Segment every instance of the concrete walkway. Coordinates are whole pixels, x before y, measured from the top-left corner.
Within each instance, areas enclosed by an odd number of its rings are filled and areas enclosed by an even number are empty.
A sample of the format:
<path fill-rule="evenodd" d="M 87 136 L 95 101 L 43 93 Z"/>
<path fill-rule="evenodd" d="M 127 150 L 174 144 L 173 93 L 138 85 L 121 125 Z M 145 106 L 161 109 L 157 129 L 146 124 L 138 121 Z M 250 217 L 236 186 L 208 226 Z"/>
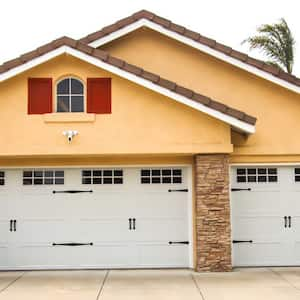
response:
<path fill-rule="evenodd" d="M 240 269 L 230 273 L 197 273 L 187 270 L 114 270 L 108 271 L 104 270 L 88 271 L 39 271 L 17 272 L 0 272 L 0 300 L 41 300 L 46 299 L 63 300 L 86 300 L 93 299 L 108 300 L 117 299 L 128 300 L 168 299 L 177 300 L 181 299 L 188 300 L 233 300 L 237 299 L 250 300 L 266 300 L 300 300 L 300 268 L 257 268 L 255 269 Z"/>

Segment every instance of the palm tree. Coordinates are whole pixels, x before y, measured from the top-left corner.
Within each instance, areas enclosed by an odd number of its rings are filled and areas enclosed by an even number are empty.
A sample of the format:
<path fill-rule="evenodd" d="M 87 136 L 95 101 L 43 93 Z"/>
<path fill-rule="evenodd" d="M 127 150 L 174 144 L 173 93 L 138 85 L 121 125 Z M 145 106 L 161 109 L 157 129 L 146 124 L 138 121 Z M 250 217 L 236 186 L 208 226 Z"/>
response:
<path fill-rule="evenodd" d="M 258 49 L 270 59 L 267 63 L 276 66 L 282 70 L 286 70 L 290 74 L 292 73 L 294 62 L 294 49 L 295 41 L 289 28 L 287 23 L 283 17 L 278 23 L 272 24 L 263 24 L 257 28 L 258 35 L 248 38 L 241 43 L 248 43 L 250 46 L 250 50 L 254 49 Z"/>

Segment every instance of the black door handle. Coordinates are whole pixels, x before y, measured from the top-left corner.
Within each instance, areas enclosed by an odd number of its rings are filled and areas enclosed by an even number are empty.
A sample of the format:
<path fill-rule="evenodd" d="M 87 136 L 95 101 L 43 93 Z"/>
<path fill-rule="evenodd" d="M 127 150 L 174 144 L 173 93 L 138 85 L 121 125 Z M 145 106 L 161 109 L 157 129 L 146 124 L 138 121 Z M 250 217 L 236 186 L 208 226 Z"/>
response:
<path fill-rule="evenodd" d="M 129 223 L 129 230 L 132 230 L 132 219 L 130 218 L 128 219 Z"/>
<path fill-rule="evenodd" d="M 288 227 L 291 228 L 291 216 L 288 216 Z"/>
<path fill-rule="evenodd" d="M 133 230 L 136 230 L 136 220 L 137 219 L 133 218 Z"/>
<path fill-rule="evenodd" d="M 16 227 L 17 221 L 15 220 L 13 220 L 13 231 L 16 232 Z"/>
<path fill-rule="evenodd" d="M 284 216 L 284 227 L 287 228 L 287 216 Z"/>
<path fill-rule="evenodd" d="M 11 229 L 9 229 L 11 233 L 13 230 L 13 220 L 10 220 L 10 227 L 9 228 Z"/>

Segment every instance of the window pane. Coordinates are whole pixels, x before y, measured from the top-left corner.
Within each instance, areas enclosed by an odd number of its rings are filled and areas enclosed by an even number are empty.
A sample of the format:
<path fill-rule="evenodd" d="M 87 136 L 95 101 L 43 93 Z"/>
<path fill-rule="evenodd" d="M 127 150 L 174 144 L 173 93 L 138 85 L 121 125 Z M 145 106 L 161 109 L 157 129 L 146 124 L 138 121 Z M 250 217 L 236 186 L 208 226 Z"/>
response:
<path fill-rule="evenodd" d="M 250 174 L 256 174 L 256 169 L 247 169 L 247 173 Z"/>
<path fill-rule="evenodd" d="M 141 179 L 141 183 L 144 184 L 150 184 L 150 177 L 142 177 Z"/>
<path fill-rule="evenodd" d="M 32 179 L 23 179 L 23 185 L 32 185 Z"/>
<path fill-rule="evenodd" d="M 123 178 L 114 178 L 114 184 L 122 184 L 123 182 Z"/>
<path fill-rule="evenodd" d="M 256 176 L 248 176 L 248 182 L 256 182 Z"/>
<path fill-rule="evenodd" d="M 82 184 L 91 184 L 91 178 L 82 178 Z"/>
<path fill-rule="evenodd" d="M 237 176 L 237 182 L 246 182 L 246 176 Z"/>
<path fill-rule="evenodd" d="M 114 170 L 114 176 L 119 176 L 119 177 L 123 176 L 123 171 L 121 170 Z"/>
<path fill-rule="evenodd" d="M 150 176 L 150 170 L 146 169 L 142 169 L 141 172 L 141 176 Z"/>
<path fill-rule="evenodd" d="M 39 185 L 43 184 L 43 179 L 41 178 L 37 178 L 39 179 L 34 179 L 34 185 Z"/>
<path fill-rule="evenodd" d="M 5 183 L 3 178 L 0 178 L 0 185 L 4 185 Z"/>
<path fill-rule="evenodd" d="M 45 171 L 45 175 L 43 176 L 48 177 L 53 177 L 54 176 L 54 172 L 52 171 Z"/>
<path fill-rule="evenodd" d="M 83 85 L 80 81 L 75 79 L 71 79 L 71 94 L 83 94 Z"/>
<path fill-rule="evenodd" d="M 34 171 L 34 177 L 43 177 L 43 171 Z"/>
<path fill-rule="evenodd" d="M 57 94 L 69 94 L 70 90 L 69 89 L 69 79 L 65 79 L 60 82 L 59 83 L 57 86 Z"/>
<path fill-rule="evenodd" d="M 167 170 L 162 170 L 162 175 L 165 176 L 171 176 L 171 170 L 169 169 L 165 169 Z"/>
<path fill-rule="evenodd" d="M 300 176 L 295 176 L 295 180 L 296 182 L 300 182 Z"/>
<path fill-rule="evenodd" d="M 237 169 L 237 175 L 245 175 L 246 173 L 246 169 Z"/>
<path fill-rule="evenodd" d="M 64 184 L 64 179 L 62 178 L 56 178 L 55 180 L 55 184 Z"/>
<path fill-rule="evenodd" d="M 97 177 L 101 177 L 102 172 L 100 171 L 102 170 L 94 170 L 93 172 L 93 176 Z"/>
<path fill-rule="evenodd" d="M 104 170 L 103 172 L 103 176 L 112 176 L 112 170 Z"/>
<path fill-rule="evenodd" d="M 52 185 L 54 181 L 53 178 L 45 178 L 44 180 L 44 184 L 48 185 Z"/>
<path fill-rule="evenodd" d="M 163 177 L 162 180 L 163 183 L 171 183 L 171 177 Z"/>
<path fill-rule="evenodd" d="M 275 175 L 271 176 L 268 176 L 269 183 L 270 182 L 277 182 L 277 176 L 273 176 Z"/>
<path fill-rule="evenodd" d="M 258 168 L 258 174 L 266 174 L 267 172 L 268 171 L 264 168 Z"/>
<path fill-rule="evenodd" d="M 69 96 L 58 96 L 57 99 L 57 112 L 69 112 Z"/>
<path fill-rule="evenodd" d="M 160 183 L 160 177 L 152 177 L 152 183 Z"/>
<path fill-rule="evenodd" d="M 180 176 L 182 175 L 182 173 L 181 169 L 174 169 L 173 171 L 173 175 Z"/>
<path fill-rule="evenodd" d="M 93 178 L 93 184 L 101 184 L 102 183 L 102 179 L 100 178 Z"/>
<path fill-rule="evenodd" d="M 275 168 L 269 168 L 268 170 L 268 174 L 277 174 L 277 169 Z"/>
<path fill-rule="evenodd" d="M 2 171 L 0 171 L 0 177 L 3 178 L 4 178 L 4 172 Z"/>
<path fill-rule="evenodd" d="M 267 180 L 267 176 L 258 176 L 258 182 L 266 182 Z"/>
<path fill-rule="evenodd" d="M 23 177 L 32 177 L 32 171 L 24 171 L 23 173 Z"/>
<path fill-rule="evenodd" d="M 83 100 L 83 96 L 71 96 L 71 112 L 83 112 L 84 110 Z"/>
<path fill-rule="evenodd" d="M 64 177 L 64 171 L 55 171 L 55 177 Z"/>
<path fill-rule="evenodd" d="M 161 172 L 161 170 L 152 170 L 152 176 L 160 176 Z"/>
<path fill-rule="evenodd" d="M 112 178 L 104 178 L 103 181 L 104 184 L 112 184 Z"/>
<path fill-rule="evenodd" d="M 182 183 L 182 178 L 180 177 L 173 177 L 173 183 Z"/>
<path fill-rule="evenodd" d="M 300 174 L 300 168 L 295 168 L 295 174 Z"/>
<path fill-rule="evenodd" d="M 91 176 L 91 170 L 83 170 L 82 172 L 82 176 Z"/>

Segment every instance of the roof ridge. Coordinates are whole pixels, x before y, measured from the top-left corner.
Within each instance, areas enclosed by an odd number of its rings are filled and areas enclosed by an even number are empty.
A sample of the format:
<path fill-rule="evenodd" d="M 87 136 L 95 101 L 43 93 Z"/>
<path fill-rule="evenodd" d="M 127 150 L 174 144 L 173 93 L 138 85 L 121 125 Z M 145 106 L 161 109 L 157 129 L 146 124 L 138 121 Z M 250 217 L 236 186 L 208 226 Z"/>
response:
<path fill-rule="evenodd" d="M 169 80 L 135 65 L 129 63 L 124 60 L 117 58 L 102 50 L 94 48 L 82 42 L 66 36 L 63 36 L 22 55 L 17 58 L 6 62 L 0 66 L 0 74 L 6 72 L 31 60 L 63 46 L 67 46 L 86 54 L 94 57 L 104 62 L 141 78 L 149 81 L 159 86 L 167 89 L 178 94 L 198 103 L 247 123 L 253 125 L 256 123 L 256 118 L 249 115 L 241 111 L 225 105 L 218 101 L 212 99 L 196 92 L 183 86 L 179 85 L 175 82 Z"/>
<path fill-rule="evenodd" d="M 78 40 L 81 42 L 88 44 L 96 40 L 127 26 L 141 19 L 146 19 L 159 25 L 169 30 L 215 50 L 249 65 L 258 69 L 266 72 L 274 76 L 297 86 L 300 86 L 300 78 L 281 70 L 278 67 L 268 64 L 261 60 L 252 57 L 247 54 L 234 49 L 206 36 L 202 35 L 199 33 L 186 28 L 151 12 L 143 9 L 125 18 L 121 19 L 116 22 L 90 34 Z"/>

